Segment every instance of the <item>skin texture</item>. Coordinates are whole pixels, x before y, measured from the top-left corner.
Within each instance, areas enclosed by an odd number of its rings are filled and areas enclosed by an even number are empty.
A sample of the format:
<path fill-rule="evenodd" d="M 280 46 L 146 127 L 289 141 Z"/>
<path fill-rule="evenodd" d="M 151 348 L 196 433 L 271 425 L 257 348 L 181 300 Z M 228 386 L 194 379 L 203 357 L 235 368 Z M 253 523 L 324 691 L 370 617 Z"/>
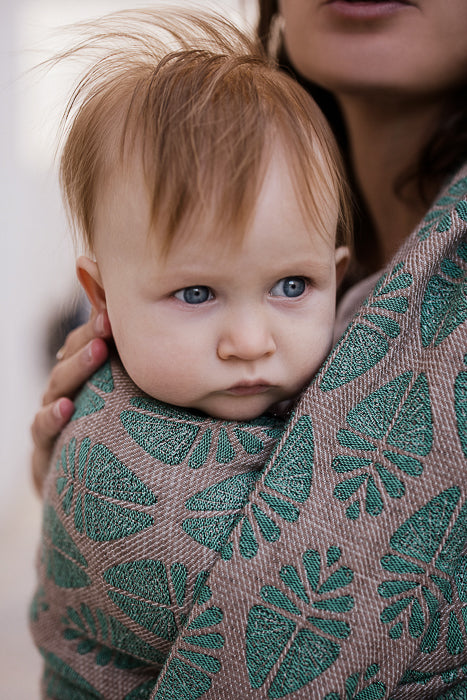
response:
<path fill-rule="evenodd" d="M 340 3 L 323 0 L 280 0 L 280 9 L 285 21 L 285 40 L 288 53 L 294 65 L 304 75 L 337 94 L 359 94 L 368 89 L 373 97 L 403 96 L 412 100 L 436 99 L 450 87 L 464 81 L 467 69 L 467 48 L 465 37 L 467 22 L 467 3 L 463 0 L 407 0 L 407 4 L 397 3 L 394 11 L 378 18 L 350 16 L 339 10 Z"/>
<path fill-rule="evenodd" d="M 148 394 L 164 402 L 199 410 L 221 419 L 248 420 L 257 417 L 276 404 L 294 398 L 313 376 L 331 347 L 335 314 L 336 285 L 343 272 L 348 258 L 347 248 L 334 249 L 337 211 L 330 207 L 325 230 L 318 230 L 314 221 L 305 222 L 283 157 L 276 152 L 270 161 L 251 223 L 242 240 L 229 241 L 229 232 L 217 237 L 206 219 L 201 221 L 196 231 L 181 232 L 164 258 L 155 231 L 149 229 L 149 198 L 138 163 L 112 180 L 112 186 L 103 192 L 96 212 L 95 245 L 96 262 L 82 256 L 78 261 L 78 275 L 93 305 L 100 311 L 107 310 L 120 358 L 133 381 Z"/>

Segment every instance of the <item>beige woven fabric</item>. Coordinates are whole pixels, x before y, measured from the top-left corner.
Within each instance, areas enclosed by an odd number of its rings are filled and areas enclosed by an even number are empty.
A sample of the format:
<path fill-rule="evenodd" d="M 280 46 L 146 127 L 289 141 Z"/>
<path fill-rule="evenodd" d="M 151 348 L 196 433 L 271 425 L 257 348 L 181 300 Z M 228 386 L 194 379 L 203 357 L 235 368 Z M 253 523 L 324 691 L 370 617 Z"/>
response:
<path fill-rule="evenodd" d="M 210 652 L 219 662 L 218 672 L 191 672 L 183 651 L 194 647 L 190 627 L 200 613 L 193 609 L 186 629 L 173 648 L 152 697 L 192 699 L 311 698 L 319 700 L 395 698 L 467 698 L 467 238 L 466 170 L 454 179 L 386 271 L 303 398 L 273 458 L 256 486 L 242 515 L 252 526 L 260 546 L 251 560 L 241 554 L 242 522 L 233 533 L 234 556 L 228 561 L 217 561 L 207 582 L 214 594 L 202 609 L 221 609 L 223 620 L 211 628 L 224 639 L 221 648 Z M 265 537 L 254 511 L 260 507 L 276 524 L 280 534 L 273 543 Z M 265 498 L 279 498 L 298 509 L 295 521 L 265 507 Z"/>
<path fill-rule="evenodd" d="M 222 422 L 189 413 L 148 398 L 129 379 L 118 360 L 111 361 L 94 376 L 77 399 L 75 416 L 57 443 L 45 487 L 42 541 L 38 557 L 39 586 L 30 611 L 33 636 L 45 659 L 43 697 L 65 699 L 103 697 L 111 699 L 148 696 L 143 693 L 152 688 L 174 639 L 184 624 L 196 598 L 200 603 L 211 596 L 205 580 L 220 552 L 227 557 L 228 537 L 260 471 L 284 426 L 273 418 L 247 423 Z M 211 517 L 202 518 L 207 509 Z"/>
<path fill-rule="evenodd" d="M 32 606 L 32 630 L 46 660 L 43 697 L 64 700 L 83 698 L 181 700 L 291 697 L 324 700 L 376 700 L 380 698 L 467 698 L 467 330 L 467 179 L 465 170 L 454 179 L 376 285 L 300 403 L 269 461 L 280 426 L 268 422 L 246 427 L 203 419 L 144 399 L 115 364 L 99 373 L 83 393 L 75 420 L 59 440 L 45 492 L 44 530 L 39 563 L 39 587 Z"/>

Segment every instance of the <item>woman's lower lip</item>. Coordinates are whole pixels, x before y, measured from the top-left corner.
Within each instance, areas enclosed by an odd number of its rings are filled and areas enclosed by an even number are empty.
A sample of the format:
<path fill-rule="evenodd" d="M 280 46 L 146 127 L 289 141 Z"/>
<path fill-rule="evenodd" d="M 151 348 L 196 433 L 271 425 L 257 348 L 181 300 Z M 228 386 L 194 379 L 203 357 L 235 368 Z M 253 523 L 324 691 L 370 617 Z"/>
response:
<path fill-rule="evenodd" d="M 226 391 L 230 394 L 240 396 L 245 396 L 258 394 L 265 393 L 270 387 L 271 385 L 259 384 L 257 385 L 247 385 L 243 386 L 241 385 L 232 387 Z"/>
<path fill-rule="evenodd" d="M 409 3 L 396 0 L 370 1 L 368 2 L 363 1 L 351 2 L 347 0 L 331 0 L 325 4 L 331 12 L 344 18 L 358 20 L 374 20 L 387 18 L 402 10 L 412 7 Z"/>

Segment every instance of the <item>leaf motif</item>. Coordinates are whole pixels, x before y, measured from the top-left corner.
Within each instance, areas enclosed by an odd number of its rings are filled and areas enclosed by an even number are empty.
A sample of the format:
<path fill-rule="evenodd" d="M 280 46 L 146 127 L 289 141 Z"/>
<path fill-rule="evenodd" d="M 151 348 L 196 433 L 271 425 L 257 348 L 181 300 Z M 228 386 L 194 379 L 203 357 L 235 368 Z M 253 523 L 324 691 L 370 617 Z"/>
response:
<path fill-rule="evenodd" d="M 387 354 L 389 347 L 387 339 L 383 333 L 360 323 L 356 323 L 344 337 L 340 343 L 331 364 L 325 372 L 320 383 L 320 387 L 323 392 L 331 391 L 343 385 L 364 374 L 373 367 Z"/>
<path fill-rule="evenodd" d="M 113 602 L 126 614 L 144 628 L 151 632 L 162 639 L 172 642 L 175 640 L 178 630 L 174 613 L 167 608 L 147 601 L 141 601 L 115 591 L 108 591 L 108 595 Z M 162 663 L 165 657 L 163 654 Z"/>
<path fill-rule="evenodd" d="M 144 451 L 164 463 L 171 466 L 180 464 L 186 457 L 194 443 L 200 429 L 199 425 L 192 424 L 187 422 L 183 423 L 176 421 L 171 422 L 162 417 L 142 413 L 138 411 L 128 410 L 122 412 L 120 416 L 121 423 L 130 436 Z"/>
<path fill-rule="evenodd" d="M 346 422 L 349 427 L 341 428 L 337 434 L 338 442 L 347 450 L 363 452 L 365 456 L 350 454 L 339 454 L 332 459 L 331 466 L 337 474 L 350 474 L 334 487 L 333 496 L 341 501 L 352 500 L 346 510 L 347 518 L 355 520 L 361 516 L 361 499 L 367 514 L 373 517 L 380 515 L 385 507 L 384 492 L 391 498 L 402 498 L 406 491 L 405 481 L 393 473 L 394 466 L 408 477 L 419 477 L 423 471 L 423 461 L 419 458 L 428 455 L 432 448 L 433 436 L 433 424 L 429 389 L 425 375 L 421 374 L 413 380 L 413 373 L 409 371 L 393 379 L 361 400 L 347 413 Z M 371 453 L 378 450 L 387 461 L 384 465 L 375 459 Z"/>
<path fill-rule="evenodd" d="M 457 426 L 457 431 L 464 455 L 467 459 L 467 372 L 463 371 L 458 374 L 455 381 L 454 388 L 455 409 Z M 463 359 L 467 362 L 467 354 Z"/>
<path fill-rule="evenodd" d="M 424 374 L 420 374 L 417 378 L 408 395 L 394 424 L 389 433 L 387 440 L 389 445 L 419 456 L 427 456 L 431 450 L 433 435 L 433 424 L 427 379 Z"/>
<path fill-rule="evenodd" d="M 250 492 L 260 475 L 259 472 L 246 472 L 223 480 L 195 494 L 187 500 L 185 505 L 188 510 L 209 512 L 228 511 L 241 508 L 247 503 Z"/>
<path fill-rule="evenodd" d="M 305 502 L 309 496 L 312 481 L 314 448 L 312 423 L 310 417 L 305 415 L 300 417 L 290 433 L 278 456 L 267 473 L 264 482 L 266 486 L 285 496 L 299 503 Z"/>
<path fill-rule="evenodd" d="M 406 372 L 374 391 L 366 398 L 360 401 L 354 408 L 350 410 L 347 416 L 347 422 L 353 429 L 358 431 L 367 436 L 378 439 L 382 439 L 385 435 L 400 403 L 407 389 L 413 372 Z"/>
<path fill-rule="evenodd" d="M 154 696 L 154 700 L 197 700 L 211 688 L 211 678 L 204 672 L 196 668 L 179 658 L 173 658 L 167 667 L 159 688 Z"/>
<path fill-rule="evenodd" d="M 97 394 L 93 389 L 86 385 L 75 398 L 74 401 L 75 410 L 70 420 L 74 421 L 86 416 L 99 412 L 105 407 L 105 400 Z"/>
<path fill-rule="evenodd" d="M 296 628 L 296 624 L 283 615 L 263 605 L 256 605 L 251 608 L 248 617 L 246 633 L 246 646 L 247 666 L 250 685 L 254 689 L 260 688 L 264 683 L 270 671 L 277 661 Z"/>
<path fill-rule="evenodd" d="M 84 500 L 84 509 L 85 531 L 89 538 L 95 541 L 111 541 L 124 538 L 137 533 L 151 526 L 154 521 L 153 517 L 143 512 L 140 512 L 114 503 L 106 502 L 99 498 L 91 494 L 86 494 Z"/>
<path fill-rule="evenodd" d="M 385 697 L 386 691 L 385 685 L 380 681 L 374 681 L 373 678 L 379 673 L 380 667 L 376 664 L 372 664 L 366 670 L 364 674 L 357 672 L 348 677 L 345 683 L 345 696 L 342 700 L 380 700 Z M 322 700 L 341 700 L 341 697 L 338 693 L 329 693 Z M 371 681 L 369 685 L 366 682 Z"/>
<path fill-rule="evenodd" d="M 426 287 L 422 303 L 420 326 L 422 341 L 425 348 L 432 344 L 439 345 L 467 319 L 467 271 L 461 268 L 454 260 L 447 258 L 440 263 L 442 274 L 436 273 L 429 280 Z M 456 251 L 457 257 L 465 262 L 463 244 L 461 244 Z"/>
<path fill-rule="evenodd" d="M 112 663 L 118 669 L 133 669 L 148 665 L 144 661 L 131 654 L 120 651 L 109 645 L 108 631 L 116 627 L 111 617 L 106 617 L 102 611 L 97 609 L 95 618 L 89 606 L 82 604 L 79 612 L 70 607 L 67 608 L 67 615 L 61 620 L 65 625 L 63 635 L 65 639 L 78 642 L 76 649 L 79 655 L 86 655 L 96 651 L 95 661 L 96 665 L 102 667 Z M 123 632 L 126 639 L 137 639 L 137 650 L 138 656 L 142 648 L 147 649 L 139 638 L 133 637 L 131 632 L 122 625 L 119 629 Z M 164 655 L 160 653 L 159 660 L 161 664 L 164 659 Z"/>
<path fill-rule="evenodd" d="M 453 487 L 441 493 L 416 512 L 402 525 L 396 531 L 391 538 L 390 544 L 393 549 L 401 554 L 408 555 L 423 562 L 428 563 L 432 560 L 448 527 L 450 520 L 459 500 L 460 492 L 457 487 Z"/>
<path fill-rule="evenodd" d="M 147 559 L 127 562 L 117 565 L 106 570 L 103 575 L 104 580 L 112 586 L 149 601 L 163 605 L 170 605 L 170 597 L 168 579 L 166 568 L 162 561 Z"/>
<path fill-rule="evenodd" d="M 86 560 L 58 517 L 56 512 L 50 504 L 46 504 L 44 509 L 43 528 L 43 550 L 47 577 L 53 579 L 56 585 L 62 588 L 83 588 L 91 584 L 91 580 L 85 569 L 89 568 Z"/>
<path fill-rule="evenodd" d="M 197 542 L 215 551 L 221 551 L 228 539 L 234 527 L 241 518 L 240 514 L 232 513 L 226 515 L 192 518 L 185 519 L 182 524 L 182 530 Z"/>
<path fill-rule="evenodd" d="M 339 656 L 340 646 L 334 642 L 313 632 L 303 627 L 295 637 L 267 693 L 270 698 L 281 698 L 302 688 L 308 683 L 316 678 L 334 663 Z"/>
<path fill-rule="evenodd" d="M 425 567 L 416 563 L 428 564 L 435 563 L 437 568 L 452 577 L 460 563 L 462 549 L 465 544 L 465 516 L 467 512 L 467 503 L 463 507 L 464 512 L 452 523 L 452 516 L 458 505 L 460 497 L 460 489 L 454 486 L 438 494 L 405 521 L 390 538 L 390 546 L 399 554 L 388 554 L 381 559 L 381 565 L 385 570 L 401 574 L 402 578 L 386 581 L 377 586 L 379 595 L 385 599 L 397 598 L 381 612 L 381 621 L 385 624 L 391 624 L 406 608 L 410 608 L 407 631 L 413 639 L 421 638 L 419 650 L 423 653 L 434 653 L 440 643 L 441 615 L 446 615 L 446 604 L 441 608 L 438 599 L 425 584 Z M 455 619 L 450 616 L 445 640 L 448 653 L 457 654 L 465 645 L 459 620 L 453 612 Z M 430 573 L 429 578 L 448 605 L 453 603 L 452 579 Z M 401 638 L 404 627 L 402 620 L 389 629 L 389 636 L 394 639 Z M 450 533 L 436 559 L 437 553 L 451 525 Z M 408 591 L 412 595 L 399 597 Z M 410 579 L 405 578 L 405 574 L 412 574 Z"/>
<path fill-rule="evenodd" d="M 132 505 L 153 506 L 158 500 L 143 481 L 139 478 L 103 444 L 97 443 L 91 448 L 91 440 L 87 437 L 82 440 L 78 448 L 75 437 L 63 447 L 61 458 L 57 464 L 58 476 L 56 483 L 57 492 L 62 498 L 62 507 L 66 515 L 73 515 L 75 528 L 80 534 L 84 533 L 94 541 L 110 541 L 123 538 L 141 531 L 152 525 L 154 520 L 150 514 L 135 509 Z M 79 489 L 75 499 L 75 481 L 84 481 L 84 488 Z"/>
<path fill-rule="evenodd" d="M 353 579 L 353 572 L 346 566 L 335 567 L 341 556 L 340 548 L 333 546 L 326 553 L 324 569 L 320 553 L 314 550 L 307 550 L 302 556 L 304 575 L 294 565 L 287 565 L 280 568 L 279 577 L 293 595 L 286 594 L 275 585 L 266 585 L 261 588 L 260 595 L 266 605 L 253 605 L 248 614 L 245 643 L 248 674 L 251 688 L 255 690 L 268 683 L 268 688 L 263 692 L 270 698 L 281 698 L 304 687 L 331 666 L 340 654 L 340 642 L 351 634 L 350 626 L 346 621 L 335 617 L 354 609 L 353 597 L 334 593 L 350 584 Z M 319 610 L 330 612 L 331 617 L 320 617 Z M 306 614 L 307 609 L 314 614 Z"/>
<path fill-rule="evenodd" d="M 405 314 L 408 309 L 408 289 L 413 283 L 413 276 L 404 270 L 404 262 L 394 267 L 390 274 L 384 274 L 376 284 L 372 294 L 364 303 L 365 312 L 357 322 L 352 325 L 344 335 L 333 355 L 331 363 L 321 376 L 320 389 L 325 392 L 335 389 L 366 373 L 385 357 L 389 349 L 389 341 L 399 336 L 401 329 L 399 316 Z M 396 319 L 395 314 L 399 315 Z"/>
<path fill-rule="evenodd" d="M 43 678 L 43 682 L 46 692 L 49 697 L 65 698 L 76 697 L 80 700 L 87 700 L 88 698 L 94 700 L 104 700 L 104 696 L 85 679 L 74 669 L 53 653 L 40 648 L 39 650 L 44 658 L 45 666 Z"/>
<path fill-rule="evenodd" d="M 203 634 L 185 634 L 181 639 L 181 644 L 176 656 L 172 658 L 165 669 L 165 673 L 154 700 L 195 700 L 203 695 L 211 686 L 212 681 L 209 674 L 215 674 L 221 669 L 221 663 L 213 656 L 203 650 L 210 649 L 216 650 L 223 647 L 224 639 L 222 635 L 214 632 Z M 218 607 L 212 607 L 205 610 L 195 617 L 187 629 L 196 631 L 211 627 L 221 622 L 223 618 L 223 613 Z M 197 647 L 196 651 L 184 648 L 186 644 Z"/>

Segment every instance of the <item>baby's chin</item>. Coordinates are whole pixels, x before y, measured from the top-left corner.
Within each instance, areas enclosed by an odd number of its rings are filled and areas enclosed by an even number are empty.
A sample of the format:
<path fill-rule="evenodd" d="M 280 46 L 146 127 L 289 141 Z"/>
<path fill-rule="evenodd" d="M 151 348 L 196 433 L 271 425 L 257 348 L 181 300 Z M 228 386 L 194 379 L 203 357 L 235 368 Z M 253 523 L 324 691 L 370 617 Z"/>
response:
<path fill-rule="evenodd" d="M 253 402 L 233 402 L 233 404 L 228 406 L 214 406 L 210 407 L 202 406 L 191 407 L 215 419 L 219 420 L 235 422 L 246 422 L 253 421 L 265 415 L 281 417 L 286 415 L 294 403 L 294 399 L 286 399 L 279 402 L 275 401 L 263 402 L 259 405 L 255 406 Z"/>

